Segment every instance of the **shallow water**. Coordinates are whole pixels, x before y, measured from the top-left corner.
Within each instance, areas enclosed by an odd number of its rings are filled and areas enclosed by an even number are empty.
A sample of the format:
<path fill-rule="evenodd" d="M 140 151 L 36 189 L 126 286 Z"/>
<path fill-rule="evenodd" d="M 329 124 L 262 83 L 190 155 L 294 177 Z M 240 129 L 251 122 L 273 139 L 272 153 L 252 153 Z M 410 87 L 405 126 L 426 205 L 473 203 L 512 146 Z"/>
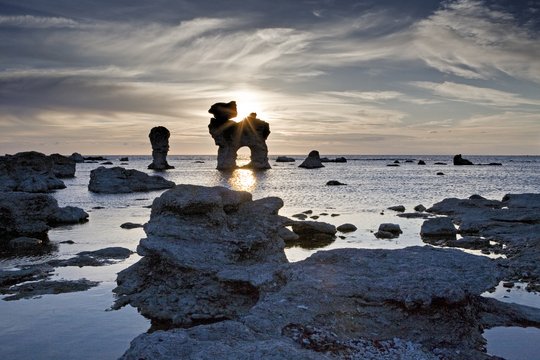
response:
<path fill-rule="evenodd" d="M 296 163 L 271 163 L 273 169 L 257 173 L 241 169 L 231 172 L 215 171 L 215 156 L 168 156 L 169 163 L 177 168 L 159 174 L 175 182 L 209 186 L 225 186 L 233 189 L 251 191 L 255 199 L 270 196 L 280 196 L 286 204 L 280 213 L 287 216 L 308 210 L 321 217 L 317 220 L 335 224 L 354 223 L 359 229 L 328 245 L 325 249 L 345 247 L 394 249 L 414 245 L 423 245 L 418 234 L 423 220 L 398 218 L 396 213 L 385 208 L 395 205 L 404 205 L 409 212 L 418 204 L 429 206 L 447 197 L 466 198 L 475 193 L 487 198 L 500 199 L 507 193 L 540 192 L 540 157 L 466 157 L 476 163 L 501 162 L 504 166 L 453 166 L 451 156 L 347 156 L 348 163 L 327 163 L 325 168 L 310 170 L 297 168 L 303 157 L 296 157 Z M 13 301 L 0 301 L 0 344 L 3 359 L 115 359 L 125 351 L 134 337 L 148 330 L 150 323 L 129 306 L 118 311 L 106 311 L 114 301 L 112 290 L 115 285 L 116 273 L 139 259 L 134 254 L 126 261 L 114 265 L 101 267 L 71 267 L 56 269 L 56 278 L 73 279 L 85 278 L 102 282 L 99 286 L 85 292 L 57 295 L 45 295 L 36 299 Z M 53 258 L 68 258 L 82 251 L 99 249 L 111 246 L 121 246 L 134 250 L 144 234 L 141 228 L 128 230 L 119 228 L 125 222 L 143 223 L 149 220 L 150 209 L 146 207 L 163 191 L 118 195 L 94 194 L 87 191 L 90 171 L 100 165 L 96 163 L 78 164 L 76 178 L 64 181 L 69 188 L 54 193 L 61 206 L 71 205 L 81 207 L 90 213 L 90 221 L 84 224 L 60 227 L 49 232 L 49 239 L 55 246 L 51 252 L 39 256 L 13 257 L 0 260 L 0 267 L 5 269 Z M 501 336 L 486 332 L 489 354 L 504 356 L 500 349 L 511 349 L 512 355 L 521 356 L 518 349 L 511 347 L 510 335 L 505 341 L 504 328 Z M 399 238 L 391 240 L 377 240 L 372 233 L 384 222 L 399 223 L 404 233 Z M 124 167 L 148 172 L 145 167 L 151 162 L 150 157 L 129 156 L 130 161 Z M 317 250 L 295 247 L 285 250 L 290 261 L 299 261 Z M 508 301 L 522 297 L 518 291 L 509 293 L 503 292 L 489 295 Z M 531 295 L 525 303 L 538 307 L 539 295 Z M 325 186 L 328 180 L 338 180 L 348 186 Z M 120 165 L 119 156 L 109 156 L 115 167 Z M 532 332 L 533 340 L 540 343 L 540 334 Z M 401 162 L 399 167 L 387 167 L 397 159 Z M 421 158 L 428 165 L 416 165 Z M 67 240 L 73 240 L 75 244 L 61 244 Z M 495 341 L 499 347 L 494 348 L 489 345 Z M 442 161 L 450 165 L 433 165 Z"/>

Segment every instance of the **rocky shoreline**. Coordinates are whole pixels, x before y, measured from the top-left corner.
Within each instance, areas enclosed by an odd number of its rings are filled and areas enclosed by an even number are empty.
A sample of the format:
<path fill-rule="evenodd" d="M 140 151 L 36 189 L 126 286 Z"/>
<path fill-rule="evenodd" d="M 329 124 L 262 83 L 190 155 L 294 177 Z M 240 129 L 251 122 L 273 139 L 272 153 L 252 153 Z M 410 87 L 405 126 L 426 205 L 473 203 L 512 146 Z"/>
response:
<path fill-rule="evenodd" d="M 148 237 L 140 241 L 138 252 L 144 258 L 119 274 L 115 308 L 130 304 L 157 323 L 167 323 L 171 329 L 141 335 L 134 340 L 122 359 L 158 359 L 193 358 L 252 359 L 260 358 L 295 359 L 357 358 L 362 359 L 400 358 L 423 359 L 488 359 L 481 330 L 497 326 L 540 326 L 540 309 L 500 302 L 480 296 L 502 281 L 515 278 L 524 268 L 529 269 L 528 280 L 535 280 L 539 264 L 521 260 L 530 251 L 511 239 L 531 229 L 517 231 L 515 219 L 522 219 L 523 213 L 534 213 L 524 223 L 538 227 L 538 196 L 533 194 L 508 195 L 500 202 L 477 199 L 458 201 L 446 200 L 428 209 L 430 215 L 453 214 L 452 221 L 464 224 L 480 224 L 487 221 L 498 221 L 496 230 L 489 233 L 508 245 L 504 250 L 517 255 L 506 259 L 492 259 L 453 249 L 439 249 L 429 246 L 389 250 L 341 249 L 318 252 L 303 261 L 288 263 L 284 256 L 284 242 L 279 233 L 292 222 L 277 214 L 283 203 L 277 197 L 252 201 L 250 194 L 226 189 L 179 185 L 155 200 L 150 221 L 144 226 Z M 494 208 L 506 211 L 503 220 L 499 214 L 491 215 Z"/>
<path fill-rule="evenodd" d="M 144 226 L 145 236 L 136 248 L 141 259 L 118 274 L 114 310 L 130 304 L 152 321 L 152 329 L 133 340 L 122 359 L 199 359 L 203 358 L 244 359 L 490 359 L 485 350 L 484 330 L 499 326 L 540 326 L 540 309 L 498 301 L 481 295 L 502 283 L 509 289 L 517 282 L 526 284 L 528 291 L 540 291 L 540 194 L 507 194 L 499 201 L 474 195 L 467 199 L 447 198 L 429 207 L 417 206 L 414 213 L 406 213 L 404 206 L 390 207 L 399 217 L 422 219 L 421 237 L 426 246 L 414 246 L 396 250 L 338 249 L 317 252 L 304 260 L 290 263 L 285 256 L 285 246 L 293 244 L 309 249 L 329 244 L 357 228 L 352 224 L 333 225 L 321 222 L 309 211 L 288 218 L 279 214 L 284 202 L 275 196 L 254 200 L 250 193 L 225 188 L 175 184 L 160 177 L 118 167 L 91 170 L 89 191 L 96 193 L 124 193 L 170 188 L 152 202 L 150 220 Z M 49 247 L 47 233 L 54 226 L 86 222 L 89 215 L 82 209 L 70 206 L 60 207 L 49 191 L 62 188 L 60 178 L 72 176 L 72 160 L 30 152 L 0 158 L 0 248 L 21 253 Z M 0 272 L 0 293 L 5 301 L 86 290 L 98 285 L 100 281 L 53 279 L 54 272 L 63 267 L 92 267 L 116 264 L 128 258 L 133 252 L 117 246 L 93 251 L 82 251 L 69 258 L 48 260 Z M 398 224 L 383 223 L 372 236 L 391 239 L 399 237 L 402 231 Z M 128 229 L 141 225 L 126 222 L 122 227 Z"/>

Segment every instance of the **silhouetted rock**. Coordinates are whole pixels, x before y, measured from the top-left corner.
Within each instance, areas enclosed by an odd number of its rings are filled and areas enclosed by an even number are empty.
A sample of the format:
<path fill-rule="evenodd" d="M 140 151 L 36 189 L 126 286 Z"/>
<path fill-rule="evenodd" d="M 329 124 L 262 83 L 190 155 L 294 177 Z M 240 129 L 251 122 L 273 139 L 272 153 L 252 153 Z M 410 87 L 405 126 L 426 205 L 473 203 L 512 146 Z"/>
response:
<path fill-rule="evenodd" d="M 105 161 L 107 162 L 102 162 L 101 165 L 113 165 L 113 162 L 109 161 Z"/>
<path fill-rule="evenodd" d="M 405 211 L 405 207 L 402 205 L 398 205 L 396 206 L 392 206 L 387 208 L 387 209 L 399 212 L 403 212 Z"/>
<path fill-rule="evenodd" d="M 438 165 L 447 165 L 447 163 L 443 162 L 436 162 L 433 164 Z"/>
<path fill-rule="evenodd" d="M 124 193 L 139 192 L 171 188 L 175 185 L 174 182 L 165 179 L 159 176 L 151 176 L 141 171 L 119 167 L 107 168 L 101 166 L 96 169 L 92 170 L 90 174 L 90 181 L 88 187 L 89 191 L 100 193 Z"/>
<path fill-rule="evenodd" d="M 414 209 L 415 211 L 420 212 L 425 212 L 427 210 L 425 206 L 421 204 L 420 204 L 414 207 Z"/>
<path fill-rule="evenodd" d="M 319 168 L 324 167 L 324 166 L 321 161 L 320 156 L 318 151 L 314 150 L 312 150 L 308 155 L 308 156 L 299 166 L 299 167 L 308 169 Z"/>
<path fill-rule="evenodd" d="M 417 164 L 420 165 L 426 165 L 425 161 L 421 160 L 419 160 Z"/>
<path fill-rule="evenodd" d="M 326 183 L 327 186 L 336 186 L 347 185 L 347 184 L 339 182 L 340 181 L 335 180 L 331 180 Z"/>
<path fill-rule="evenodd" d="M 295 159 L 291 157 L 284 156 L 281 156 L 277 157 L 275 161 L 278 162 L 295 162 Z"/>
<path fill-rule="evenodd" d="M 401 166 L 397 163 L 391 163 L 386 165 L 388 167 L 397 167 Z"/>
<path fill-rule="evenodd" d="M 320 159 L 323 163 L 327 162 L 340 163 L 346 163 L 347 161 L 348 160 L 344 157 L 338 157 L 334 159 L 331 159 L 327 157 L 324 157 Z"/>
<path fill-rule="evenodd" d="M 74 152 L 73 154 L 68 157 L 76 163 L 83 163 L 85 159 L 84 158 L 80 153 Z"/>
<path fill-rule="evenodd" d="M 124 162 L 130 161 L 129 160 L 129 158 L 127 157 L 121 157 L 119 160 L 119 161 Z"/>
<path fill-rule="evenodd" d="M 170 133 L 168 129 L 162 126 L 158 126 L 151 129 L 149 136 L 152 148 L 152 153 L 153 161 L 148 167 L 148 169 L 159 170 L 173 169 L 174 167 L 169 165 L 166 159 L 169 149 L 169 141 Z"/>
<path fill-rule="evenodd" d="M 64 183 L 56 177 L 53 170 L 54 166 L 53 158 L 44 154 L 37 152 L 31 151 L 29 152 L 21 152 L 14 155 L 7 155 L 0 157 L 0 192 L 5 191 L 40 192 L 47 192 L 56 189 L 62 189 L 66 187 Z"/>
<path fill-rule="evenodd" d="M 129 222 L 127 222 L 120 225 L 120 227 L 124 229 L 131 229 L 143 227 L 143 225 L 141 224 Z"/>
<path fill-rule="evenodd" d="M 437 172 L 436 175 L 440 176 L 445 175 L 443 172 Z"/>
<path fill-rule="evenodd" d="M 108 160 L 108 159 L 102 156 L 88 156 L 83 158 L 85 159 L 83 160 L 88 161 L 104 161 Z"/>
<path fill-rule="evenodd" d="M 270 133 L 270 128 L 268 123 L 257 118 L 257 113 L 252 113 L 238 123 L 229 119 L 237 116 L 236 102 L 232 101 L 228 103 L 216 103 L 207 111 L 213 115 L 208 126 L 209 132 L 218 148 L 217 169 L 224 170 L 233 169 L 237 167 L 236 163 L 237 151 L 241 148 L 245 146 L 251 150 L 250 163 L 242 167 L 245 168 L 260 169 L 267 169 L 271 168 L 268 159 L 268 148 L 266 144 L 266 140 Z"/>
<path fill-rule="evenodd" d="M 458 154 L 454 156 L 453 160 L 453 164 L 456 165 L 472 165 L 474 164 L 470 161 L 461 157 L 463 156 L 460 154 Z"/>
<path fill-rule="evenodd" d="M 354 224 L 346 223 L 341 225 L 340 225 L 337 227 L 337 231 L 345 233 L 348 232 L 353 232 L 357 230 L 357 228 Z"/>

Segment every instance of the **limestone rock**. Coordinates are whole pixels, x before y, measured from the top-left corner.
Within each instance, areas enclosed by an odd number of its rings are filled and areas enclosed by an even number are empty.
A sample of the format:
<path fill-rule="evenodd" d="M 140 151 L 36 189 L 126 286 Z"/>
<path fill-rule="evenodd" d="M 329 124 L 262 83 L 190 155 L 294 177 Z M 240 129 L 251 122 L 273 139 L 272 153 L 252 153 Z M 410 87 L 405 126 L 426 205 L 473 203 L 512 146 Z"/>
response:
<path fill-rule="evenodd" d="M 432 238 L 455 239 L 457 231 L 451 219 L 447 217 L 440 217 L 436 218 L 428 219 L 422 224 L 420 234 L 424 238 Z"/>
<path fill-rule="evenodd" d="M 309 235 L 322 233 L 321 234 L 335 235 L 337 231 L 336 227 L 334 225 L 323 222 L 313 221 L 301 221 L 293 223 L 292 227 L 293 232 L 299 235 Z"/>
<path fill-rule="evenodd" d="M 460 154 L 458 154 L 454 156 L 453 160 L 453 164 L 456 165 L 472 165 L 474 164 L 470 161 L 461 157 L 463 156 Z"/>
<path fill-rule="evenodd" d="M 218 148 L 217 169 L 223 170 L 227 170 L 236 168 L 237 151 L 242 147 L 246 146 L 250 149 L 251 153 L 250 163 L 243 167 L 257 169 L 271 169 L 268 159 L 268 148 L 266 144 L 266 140 L 270 133 L 270 128 L 268 123 L 257 118 L 257 113 L 252 113 L 238 123 L 229 119 L 237 116 L 236 101 L 232 101 L 228 103 L 216 103 L 207 111 L 214 116 L 210 121 L 209 127 L 209 132 Z"/>
<path fill-rule="evenodd" d="M 90 174 L 90 181 L 88 187 L 90 191 L 98 193 L 123 193 L 140 192 L 164 189 L 170 188 L 174 186 L 174 182 L 165 179 L 159 176 L 151 176 L 141 171 L 119 167 L 106 168 L 101 166 L 96 169 L 92 170 Z"/>
<path fill-rule="evenodd" d="M 56 177 L 61 178 L 71 178 L 75 176 L 76 168 L 76 162 L 68 157 L 58 154 L 51 154 L 50 157 L 53 162 L 53 172 Z"/>
<path fill-rule="evenodd" d="M 145 315 L 179 324 L 187 324 L 212 321 L 239 316 L 249 310 L 258 299 L 261 287 L 273 286 L 275 269 L 286 262 L 284 243 L 278 232 L 286 220 L 277 213 L 284 203 L 278 198 L 265 198 L 253 201 L 249 193 L 230 190 L 222 187 L 206 187 L 190 185 L 178 185 L 154 200 L 150 220 L 144 227 L 147 237 L 140 242 L 137 251 L 143 258 L 137 263 L 119 273 L 115 292 L 120 296 L 116 307 L 129 303 L 136 307 Z"/>
<path fill-rule="evenodd" d="M 319 168 L 324 167 L 324 166 L 321 161 L 320 156 L 318 151 L 314 150 L 312 150 L 308 155 L 308 156 L 299 166 L 299 167 L 309 169 Z"/>
<path fill-rule="evenodd" d="M 169 141 L 170 133 L 168 129 L 162 126 L 158 126 L 151 129 L 149 136 L 152 148 L 152 153 L 153 161 L 148 167 L 148 169 L 159 170 L 173 169 L 175 167 L 169 165 L 166 159 L 169 149 Z"/>
<path fill-rule="evenodd" d="M 0 192 L 5 191 L 40 192 L 48 192 L 55 189 L 62 189 L 66 187 L 64 183 L 55 176 L 53 169 L 54 163 L 52 158 L 39 152 L 30 151 L 18 153 L 14 155 L 8 155 L 0 157 Z"/>
<path fill-rule="evenodd" d="M 387 239 L 399 237 L 399 236 L 402 232 L 401 228 L 400 228 L 399 224 L 388 223 L 384 223 L 379 225 L 378 231 L 374 234 L 377 238 L 383 238 Z"/>
<path fill-rule="evenodd" d="M 0 195 L 0 239 L 7 238 L 7 239 L 22 236 L 36 236 L 41 238 L 46 234 L 50 227 L 62 223 L 77 223 L 86 221 L 88 214 L 81 209 L 72 207 L 60 208 L 57 202 L 52 196 L 45 194 L 32 194 L 17 192 L 7 192 Z"/>

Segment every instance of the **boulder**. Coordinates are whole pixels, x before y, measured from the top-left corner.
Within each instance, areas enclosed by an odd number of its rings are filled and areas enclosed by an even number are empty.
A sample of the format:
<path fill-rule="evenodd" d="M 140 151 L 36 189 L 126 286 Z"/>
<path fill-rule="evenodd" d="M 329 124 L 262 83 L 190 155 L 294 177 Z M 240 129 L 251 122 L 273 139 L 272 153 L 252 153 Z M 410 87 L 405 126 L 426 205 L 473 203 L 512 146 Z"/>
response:
<path fill-rule="evenodd" d="M 340 224 L 337 228 L 337 231 L 344 233 L 351 232 L 353 232 L 357 230 L 357 228 L 354 224 L 346 223 L 341 225 Z"/>
<path fill-rule="evenodd" d="M 277 157 L 275 161 L 278 162 L 295 162 L 295 159 L 291 157 L 284 156 L 281 156 Z"/>
<path fill-rule="evenodd" d="M 415 211 L 420 212 L 425 212 L 427 210 L 425 206 L 421 204 L 420 204 L 414 207 L 414 209 Z"/>
<path fill-rule="evenodd" d="M 79 153 L 75 152 L 73 154 L 68 157 L 76 163 L 83 163 L 85 160 L 83 156 Z"/>
<path fill-rule="evenodd" d="M 454 156 L 453 160 L 453 164 L 456 165 L 472 165 L 474 164 L 470 161 L 461 157 L 463 156 L 460 154 L 458 154 Z"/>
<path fill-rule="evenodd" d="M 127 157 L 121 157 L 119 160 L 119 161 L 124 162 L 128 162 L 129 160 L 129 158 Z"/>
<path fill-rule="evenodd" d="M 322 234 L 335 235 L 337 231 L 336 227 L 331 224 L 323 222 L 311 221 L 301 221 L 293 223 L 292 228 L 293 232 L 301 236 L 304 235 Z"/>
<path fill-rule="evenodd" d="M 299 167 L 309 169 L 319 168 L 324 167 L 324 166 L 321 161 L 320 156 L 318 151 L 314 150 L 312 150 L 308 155 L 308 156 L 299 166 Z"/>
<path fill-rule="evenodd" d="M 439 217 L 425 220 L 421 227 L 420 234 L 422 238 L 436 238 L 451 239 L 455 239 L 457 231 L 452 221 L 449 217 Z"/>
<path fill-rule="evenodd" d="M 44 238 L 47 232 L 51 226 L 68 223 L 79 223 L 87 220 L 88 214 L 81 209 L 73 207 L 60 208 L 56 200 L 51 196 L 47 194 L 33 194 L 18 192 L 5 192 L 0 197 L 0 239 L 8 240 L 14 238 L 23 236 L 32 237 Z"/>
<path fill-rule="evenodd" d="M 418 165 L 426 165 L 425 161 L 421 160 L 419 160 L 418 163 Z"/>
<path fill-rule="evenodd" d="M 184 325 L 202 322 L 209 322 L 236 317 L 247 312 L 258 300 L 261 288 L 272 287 L 275 281 L 274 273 L 279 265 L 286 263 L 284 244 L 279 232 L 286 220 L 277 213 L 283 205 L 282 199 L 269 197 L 253 201 L 250 193 L 230 190 L 222 187 L 206 187 L 190 185 L 178 185 L 154 200 L 149 222 L 143 227 L 148 237 L 140 241 L 137 251 L 143 258 L 135 264 L 119 273 L 115 291 L 119 296 L 116 307 L 128 304 L 135 306 L 144 315 L 174 323 Z"/>
<path fill-rule="evenodd" d="M 75 176 L 76 166 L 76 162 L 68 157 L 58 154 L 51 154 L 50 157 L 53 161 L 53 172 L 56 177 L 61 178 L 71 178 Z"/>
<path fill-rule="evenodd" d="M 174 187 L 174 182 L 165 179 L 159 176 L 151 176 L 141 171 L 119 167 L 106 168 L 101 166 L 96 169 L 92 170 L 90 174 L 90 181 L 88 187 L 89 191 L 100 193 L 123 193 L 140 192 L 165 189 Z"/>
<path fill-rule="evenodd" d="M 388 223 L 384 223 L 379 225 L 378 232 L 375 233 L 375 236 L 379 238 L 394 238 L 399 237 L 399 236 L 402 232 L 401 228 L 400 228 L 399 224 Z"/>
<path fill-rule="evenodd" d="M 245 168 L 260 169 L 271 169 L 268 159 L 268 149 L 266 141 L 270 133 L 270 128 L 268 123 L 262 120 L 258 119 L 256 113 L 252 113 L 240 122 L 236 122 L 231 119 L 237 116 L 236 101 L 232 101 L 228 103 L 217 103 L 212 105 L 208 112 L 213 115 L 208 126 L 209 132 L 218 148 L 217 169 L 222 170 L 229 170 L 237 167 L 236 163 L 237 153 L 240 148 L 245 146 L 249 148 L 251 152 L 250 163 L 244 166 Z"/>
<path fill-rule="evenodd" d="M 44 154 L 37 152 L 32 151 L 18 153 L 14 155 L 7 155 L 0 157 L 0 192 L 11 191 L 34 192 L 48 192 L 55 189 L 62 189 L 66 187 L 64 183 L 56 177 L 53 169 L 54 163 L 52 158 Z"/>
<path fill-rule="evenodd" d="M 149 136 L 152 148 L 152 152 L 153 162 L 147 168 L 160 171 L 174 168 L 174 166 L 169 165 L 166 159 L 169 149 L 169 141 L 170 133 L 168 129 L 162 126 L 158 126 L 151 129 Z"/>

